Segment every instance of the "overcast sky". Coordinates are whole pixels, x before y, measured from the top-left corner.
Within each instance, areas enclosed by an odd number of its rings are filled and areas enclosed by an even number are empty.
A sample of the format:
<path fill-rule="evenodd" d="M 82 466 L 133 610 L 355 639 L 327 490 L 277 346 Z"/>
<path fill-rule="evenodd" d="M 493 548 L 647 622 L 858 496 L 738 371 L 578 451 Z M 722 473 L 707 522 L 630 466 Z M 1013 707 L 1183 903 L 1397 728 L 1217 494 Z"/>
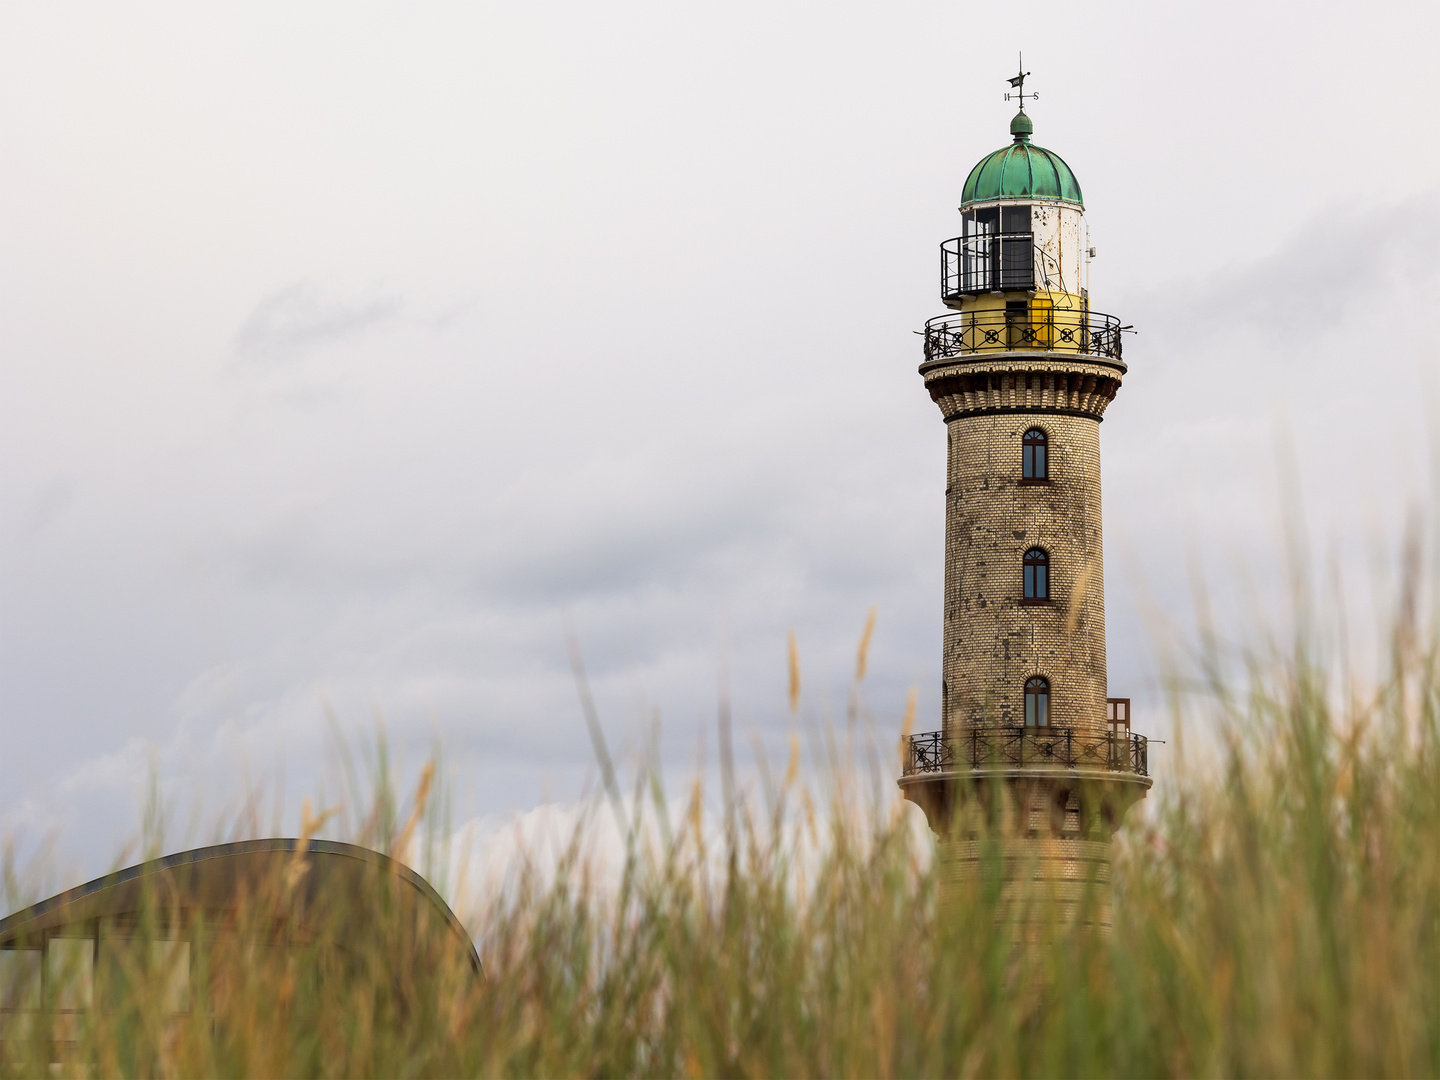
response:
<path fill-rule="evenodd" d="M 1092 303 L 1140 330 L 1125 346 L 1130 373 L 1102 428 L 1111 692 L 1153 701 L 1154 659 L 1137 597 L 1184 609 L 1190 558 L 1215 571 L 1274 548 L 1276 437 L 1294 446 L 1311 529 L 1358 567 L 1368 538 L 1392 544 L 1405 504 L 1425 495 L 1436 392 L 1440 161 L 1436 4 L 743 4 L 10 5 L 0 11 L 0 827 L 29 851 L 51 837 L 62 875 L 103 871 L 140 826 L 140 792 L 152 761 L 176 809 L 228 806 L 249 783 L 286 797 L 285 832 L 333 753 L 325 710 L 360 744 L 380 716 L 409 770 L 442 743 L 460 819 L 575 801 L 594 769 L 564 647 L 567 617 L 578 635 L 613 742 L 634 743 L 659 710 L 667 767 L 686 777 L 714 717 L 718 668 L 727 667 L 740 723 L 779 745 L 787 736 L 785 634 L 798 634 L 807 716 L 842 714 L 866 610 L 879 607 L 865 697 L 887 739 L 896 734 L 908 687 L 919 687 L 920 729 L 938 727 L 945 430 L 918 377 L 919 326 L 939 310 L 936 245 L 959 231 L 956 209 L 969 166 L 1008 141 L 1005 85 L 1021 48 L 1033 74 L 1035 142 L 1062 155 L 1081 179 L 1093 243 Z M 1136 728 L 1157 732 L 1163 718 L 1137 707 Z"/>

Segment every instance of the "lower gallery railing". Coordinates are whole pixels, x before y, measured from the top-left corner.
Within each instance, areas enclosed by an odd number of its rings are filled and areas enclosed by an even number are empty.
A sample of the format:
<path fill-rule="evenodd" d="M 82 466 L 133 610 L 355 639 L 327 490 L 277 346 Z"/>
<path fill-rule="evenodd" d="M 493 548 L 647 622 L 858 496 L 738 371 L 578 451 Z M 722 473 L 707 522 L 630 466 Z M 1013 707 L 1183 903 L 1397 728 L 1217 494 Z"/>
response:
<path fill-rule="evenodd" d="M 1082 354 L 1119 360 L 1122 354 L 1122 333 L 1130 328 L 1120 324 L 1117 317 L 1097 312 L 1027 305 L 1024 311 L 988 310 L 948 314 L 929 319 L 923 329 L 926 362 L 964 355 L 1004 351 L 1047 351 Z"/>
<path fill-rule="evenodd" d="M 1148 775 L 1148 740 L 1142 735 L 1081 732 L 1059 727 L 1036 728 L 1015 726 L 969 729 L 944 737 L 941 731 L 912 735 L 904 775 L 968 769 L 1038 766 L 1087 767 Z"/>

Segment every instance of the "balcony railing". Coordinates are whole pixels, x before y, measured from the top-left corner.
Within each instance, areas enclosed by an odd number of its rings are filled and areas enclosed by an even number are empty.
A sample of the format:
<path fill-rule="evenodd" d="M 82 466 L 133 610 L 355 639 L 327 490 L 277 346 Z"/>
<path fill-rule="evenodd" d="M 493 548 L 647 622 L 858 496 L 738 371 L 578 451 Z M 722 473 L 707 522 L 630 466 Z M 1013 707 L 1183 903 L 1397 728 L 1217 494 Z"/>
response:
<path fill-rule="evenodd" d="M 1148 740 L 1139 734 L 1079 732 L 1066 728 L 1035 728 L 1014 726 L 956 731 L 946 738 L 941 731 L 912 735 L 904 771 L 905 776 L 934 772 L 1002 768 L 1057 766 L 1069 768 L 1096 768 L 1148 776 Z"/>
<path fill-rule="evenodd" d="M 976 234 L 949 239 L 941 244 L 942 272 L 942 299 L 948 301 L 964 296 L 1011 290 L 1028 290 L 1034 287 L 1034 269 L 1035 251 L 1033 233 L 1025 232 Z"/>
<path fill-rule="evenodd" d="M 927 321 L 924 332 L 926 361 L 976 353 L 1012 351 L 1056 351 L 1120 359 L 1122 354 L 1122 332 L 1131 328 L 1121 326 L 1117 317 L 1104 314 L 1030 303 L 1024 311 L 987 310 L 939 316 Z"/>

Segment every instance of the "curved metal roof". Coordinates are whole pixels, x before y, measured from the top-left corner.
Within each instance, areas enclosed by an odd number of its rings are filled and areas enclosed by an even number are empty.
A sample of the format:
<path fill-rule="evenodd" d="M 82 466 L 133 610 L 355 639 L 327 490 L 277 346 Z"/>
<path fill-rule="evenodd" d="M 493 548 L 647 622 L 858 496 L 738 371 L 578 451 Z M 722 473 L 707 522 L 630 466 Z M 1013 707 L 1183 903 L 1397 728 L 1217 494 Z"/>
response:
<path fill-rule="evenodd" d="M 1081 188 L 1073 172 L 1059 155 L 1029 142 L 1033 126 L 1027 114 L 1019 113 L 1011 123 L 1014 143 L 982 158 L 969 173 L 962 192 L 962 207 L 977 202 L 1002 199 L 1050 199 L 1084 205 Z"/>
<path fill-rule="evenodd" d="M 271 838 L 214 845 L 174 854 L 120 870 L 71 889 L 0 919 L 0 945 L 42 937 L 48 931 L 91 919 L 117 916 L 141 910 L 149 897 L 160 896 L 183 907 L 223 910 L 233 906 L 248 884 L 264 881 L 293 863 L 302 842 L 295 838 Z M 405 886 L 415 906 L 437 914 L 467 952 L 473 970 L 480 971 L 480 960 L 467 930 L 432 886 L 414 870 L 383 854 L 348 843 L 311 838 L 304 846 L 304 854 L 311 867 L 302 880 L 307 909 L 323 919 L 326 896 L 354 895 L 344 890 L 373 887 L 376 872 Z"/>

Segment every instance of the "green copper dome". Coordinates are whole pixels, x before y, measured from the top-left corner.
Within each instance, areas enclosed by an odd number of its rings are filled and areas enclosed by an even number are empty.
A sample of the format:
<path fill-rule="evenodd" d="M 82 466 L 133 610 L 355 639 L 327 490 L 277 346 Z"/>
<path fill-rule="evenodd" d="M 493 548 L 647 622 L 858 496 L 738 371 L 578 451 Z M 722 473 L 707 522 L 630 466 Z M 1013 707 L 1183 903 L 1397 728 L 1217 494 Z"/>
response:
<path fill-rule="evenodd" d="M 989 154 L 974 166 L 967 177 L 962 194 L 962 206 L 977 202 L 999 199 L 1053 199 L 1083 205 L 1083 196 L 1078 181 L 1069 167 L 1057 154 L 1029 143 L 1033 125 L 1029 117 L 1021 111 L 1009 125 L 1014 141 L 1011 145 Z"/>

